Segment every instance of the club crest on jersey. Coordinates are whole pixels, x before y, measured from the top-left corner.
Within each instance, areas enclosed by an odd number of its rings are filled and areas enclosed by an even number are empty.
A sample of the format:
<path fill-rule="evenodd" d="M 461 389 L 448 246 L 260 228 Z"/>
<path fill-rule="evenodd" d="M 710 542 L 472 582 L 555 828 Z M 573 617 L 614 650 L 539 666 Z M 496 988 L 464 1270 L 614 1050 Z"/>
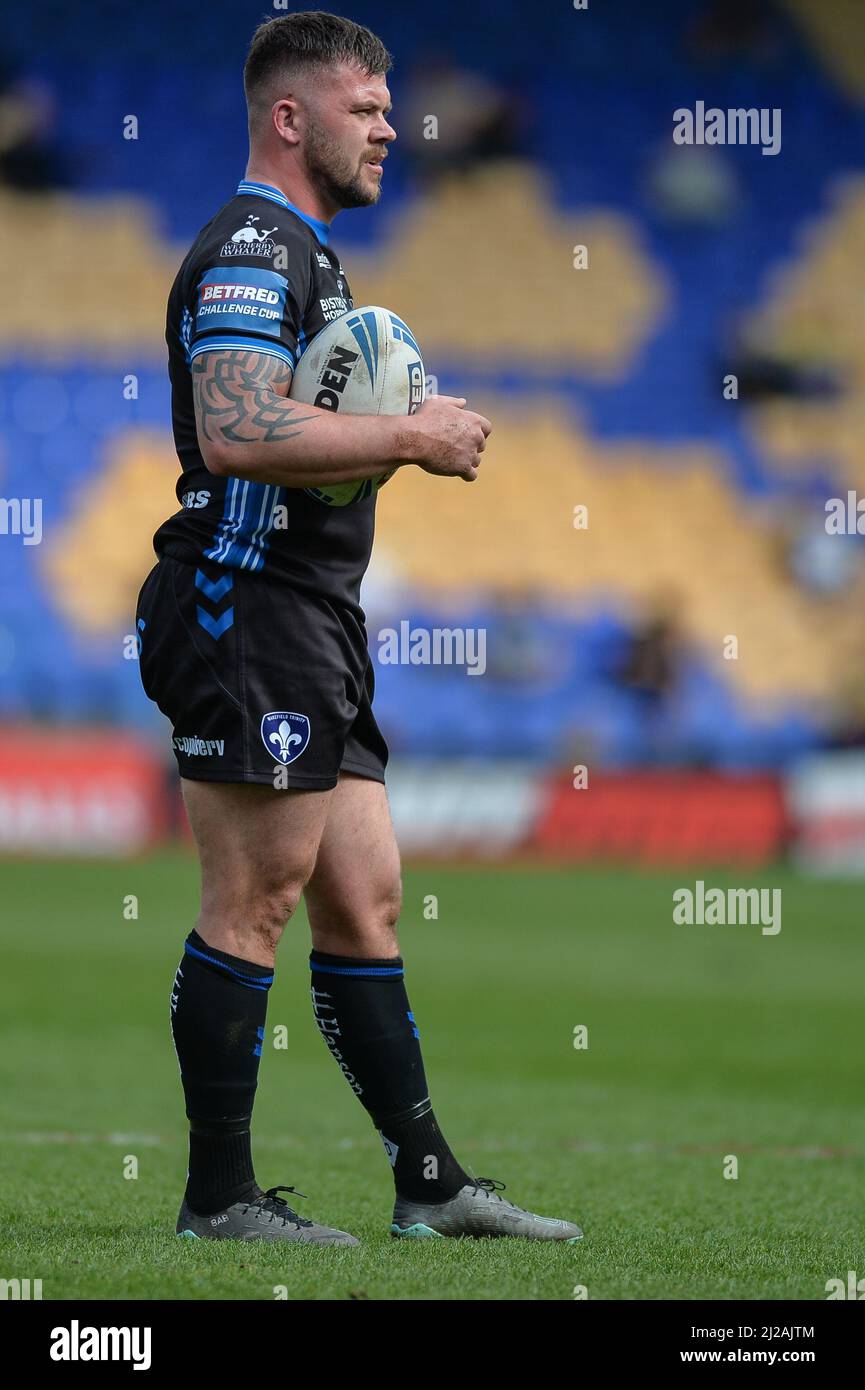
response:
<path fill-rule="evenodd" d="M 282 764 L 286 765 L 300 757 L 308 745 L 311 731 L 309 718 L 305 715 L 293 712 L 269 712 L 263 716 L 261 724 L 261 734 L 266 750 Z"/>

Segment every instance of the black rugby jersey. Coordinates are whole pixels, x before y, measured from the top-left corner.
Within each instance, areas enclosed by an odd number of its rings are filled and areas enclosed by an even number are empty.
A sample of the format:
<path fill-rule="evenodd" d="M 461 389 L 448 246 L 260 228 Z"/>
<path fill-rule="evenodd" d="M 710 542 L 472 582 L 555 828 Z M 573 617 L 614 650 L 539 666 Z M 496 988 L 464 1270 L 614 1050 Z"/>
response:
<path fill-rule="evenodd" d="M 310 342 L 326 324 L 354 306 L 338 256 L 328 247 L 330 226 L 296 209 L 281 191 L 269 185 L 243 180 L 232 198 L 201 231 L 180 268 L 169 297 L 166 329 L 175 445 L 183 469 L 176 491 L 182 508 L 161 526 L 154 537 L 155 551 L 197 564 L 203 559 L 228 568 L 267 573 L 339 603 L 357 606 L 361 580 L 368 564 L 373 540 L 376 488 L 358 483 L 359 499 L 343 506 L 332 505 L 311 489 L 283 487 L 209 473 L 197 444 L 190 367 L 197 354 L 217 349 L 250 350 L 275 355 L 293 368 Z"/>

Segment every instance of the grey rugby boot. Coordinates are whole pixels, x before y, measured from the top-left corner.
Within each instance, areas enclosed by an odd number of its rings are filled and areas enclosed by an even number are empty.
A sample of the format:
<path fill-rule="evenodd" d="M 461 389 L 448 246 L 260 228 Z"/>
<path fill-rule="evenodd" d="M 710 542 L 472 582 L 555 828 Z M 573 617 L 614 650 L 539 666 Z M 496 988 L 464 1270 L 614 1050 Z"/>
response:
<path fill-rule="evenodd" d="M 577 1226 L 564 1220 L 541 1217 L 520 1208 L 497 1194 L 505 1185 L 488 1178 L 477 1178 L 463 1188 L 450 1200 L 441 1204 L 424 1204 L 397 1197 L 390 1234 L 395 1238 L 474 1237 L 520 1237 L 533 1240 L 561 1241 L 574 1244 L 583 1237 L 583 1231 Z"/>
<path fill-rule="evenodd" d="M 343 1231 L 320 1225 L 299 1216 L 278 1193 L 282 1191 L 304 1195 L 292 1187 L 274 1187 L 251 1198 L 234 1204 L 221 1211 L 204 1216 L 193 1214 L 184 1199 L 176 1226 L 176 1234 L 186 1238 L 252 1241 L 290 1241 L 323 1245 L 360 1245 L 355 1237 Z"/>

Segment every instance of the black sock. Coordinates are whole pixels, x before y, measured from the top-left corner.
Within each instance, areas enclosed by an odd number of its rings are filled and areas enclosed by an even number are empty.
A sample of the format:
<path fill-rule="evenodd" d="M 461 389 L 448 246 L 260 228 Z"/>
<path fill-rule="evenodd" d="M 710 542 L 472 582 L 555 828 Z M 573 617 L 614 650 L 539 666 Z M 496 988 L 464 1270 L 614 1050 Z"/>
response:
<path fill-rule="evenodd" d="M 171 999 L 171 1023 L 190 1124 L 189 1166 L 185 1201 L 195 1213 L 208 1215 L 257 1192 L 251 1155 L 250 1126 L 263 1040 L 268 992 L 274 971 L 211 948 L 193 929 L 185 943 L 185 953 L 176 973 Z"/>
<path fill-rule="evenodd" d="M 362 959 L 335 956 L 313 950 L 310 956 L 313 1008 L 319 1030 L 351 1087 L 373 1119 L 391 1163 L 398 1195 L 417 1201 L 444 1202 L 471 1180 L 457 1162 L 438 1128 L 429 1098 L 418 1034 L 404 986 L 402 958 Z"/>

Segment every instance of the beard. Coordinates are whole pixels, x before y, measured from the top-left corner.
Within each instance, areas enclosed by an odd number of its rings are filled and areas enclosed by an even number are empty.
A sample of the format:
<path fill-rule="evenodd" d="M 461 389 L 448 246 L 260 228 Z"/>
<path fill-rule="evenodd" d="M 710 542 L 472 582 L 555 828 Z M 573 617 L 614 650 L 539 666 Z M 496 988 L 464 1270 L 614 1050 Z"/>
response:
<path fill-rule="evenodd" d="M 327 201 L 344 209 L 371 205 L 378 201 L 381 191 L 380 186 L 371 188 L 363 185 L 359 167 L 354 167 L 337 142 L 316 122 L 309 122 L 305 152 L 307 170 L 312 184 Z"/>

